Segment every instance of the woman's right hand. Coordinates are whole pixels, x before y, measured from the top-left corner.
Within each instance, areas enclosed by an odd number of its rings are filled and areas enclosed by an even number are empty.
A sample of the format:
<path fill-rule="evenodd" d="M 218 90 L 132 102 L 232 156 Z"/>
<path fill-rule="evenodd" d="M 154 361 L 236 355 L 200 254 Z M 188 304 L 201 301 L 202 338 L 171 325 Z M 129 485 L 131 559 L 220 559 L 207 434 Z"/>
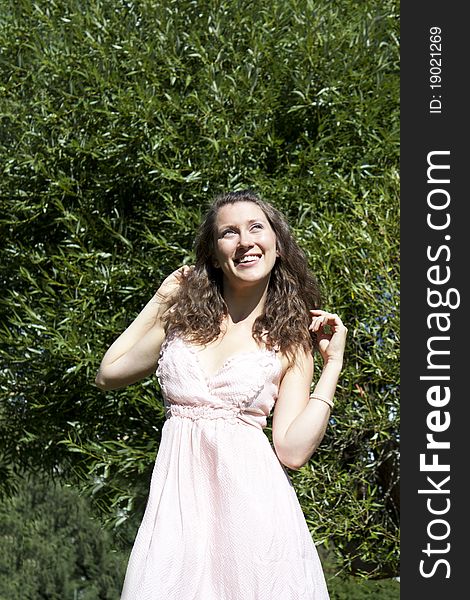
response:
<path fill-rule="evenodd" d="M 174 293 L 179 286 L 182 280 L 195 266 L 191 266 L 185 265 L 173 271 L 169 276 L 167 276 L 164 280 L 158 289 L 157 294 L 162 297 L 167 298 L 173 293 Z"/>

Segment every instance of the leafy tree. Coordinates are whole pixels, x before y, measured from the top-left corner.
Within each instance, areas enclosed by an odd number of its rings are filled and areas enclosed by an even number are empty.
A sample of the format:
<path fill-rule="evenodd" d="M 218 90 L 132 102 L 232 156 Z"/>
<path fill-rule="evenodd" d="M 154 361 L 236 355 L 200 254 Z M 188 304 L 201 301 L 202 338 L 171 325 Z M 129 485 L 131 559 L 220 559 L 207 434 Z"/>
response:
<path fill-rule="evenodd" d="M 0 559 L 0 598 L 20 600 L 63 600 L 67 599 L 94 600 L 118 600 L 124 574 L 126 553 L 116 551 L 117 546 L 110 536 L 92 516 L 85 500 L 71 489 L 35 478 L 29 478 L 20 483 L 17 493 L 0 504 L 0 536 L 2 551 Z"/>
<path fill-rule="evenodd" d="M 5 291 L 0 301 L 0 446 L 3 458 L 0 474 L 6 493 L 18 470 L 47 469 L 70 481 L 83 478 L 97 502 L 117 524 L 141 513 L 164 418 L 160 391 L 154 379 L 106 395 L 93 387 L 94 376 L 103 352 L 139 311 L 163 277 L 176 267 L 191 262 L 194 231 L 206 202 L 222 190 L 253 187 L 287 215 L 325 291 L 327 307 L 341 314 L 350 331 L 345 369 L 336 398 L 337 406 L 322 446 L 307 466 L 291 474 L 314 539 L 335 549 L 346 570 L 378 577 L 397 575 L 399 502 L 398 471 L 399 418 L 398 387 L 399 236 L 398 171 L 399 153 L 398 2 L 303 0 L 271 0 L 267 3 L 225 0 L 64 0 L 0 0 L 0 235 L 0 280 Z"/>

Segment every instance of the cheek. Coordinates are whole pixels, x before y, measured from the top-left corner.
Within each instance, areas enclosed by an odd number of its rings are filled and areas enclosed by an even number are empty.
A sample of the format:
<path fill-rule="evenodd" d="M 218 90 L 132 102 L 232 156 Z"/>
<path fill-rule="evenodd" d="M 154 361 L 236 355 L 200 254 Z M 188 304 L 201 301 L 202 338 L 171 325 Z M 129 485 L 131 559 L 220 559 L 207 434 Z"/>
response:
<path fill-rule="evenodd" d="M 263 243 L 266 249 L 271 249 L 277 252 L 277 248 L 276 237 L 273 232 L 267 232 L 263 239 Z"/>
<path fill-rule="evenodd" d="M 233 252 L 232 244 L 227 240 L 219 240 L 216 245 L 214 254 L 215 258 L 219 259 L 223 259 L 228 256 Z"/>

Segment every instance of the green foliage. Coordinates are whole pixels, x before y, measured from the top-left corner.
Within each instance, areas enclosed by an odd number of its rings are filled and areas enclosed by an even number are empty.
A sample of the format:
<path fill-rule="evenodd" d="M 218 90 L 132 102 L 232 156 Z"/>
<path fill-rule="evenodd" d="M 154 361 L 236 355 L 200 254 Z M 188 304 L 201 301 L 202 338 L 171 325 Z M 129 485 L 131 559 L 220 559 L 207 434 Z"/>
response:
<path fill-rule="evenodd" d="M 86 479 L 94 498 L 117 524 L 142 511 L 164 417 L 158 385 L 153 378 L 118 392 L 103 393 L 94 388 L 94 376 L 103 352 L 139 311 L 163 278 L 176 267 L 191 262 L 194 231 L 206 202 L 219 192 L 252 186 L 287 215 L 325 291 L 327 308 L 339 313 L 350 330 L 346 364 L 336 398 L 337 408 L 319 452 L 292 477 L 314 539 L 329 544 L 342 560 L 344 570 L 380 577 L 398 574 L 398 464 L 399 418 L 398 391 L 399 244 L 398 163 L 399 153 L 398 2 L 299 0 L 241 1 L 223 0 L 79 0 L 0 0 L 0 233 L 2 237 L 0 279 L 5 292 L 0 300 L 1 441 L 3 490 L 19 469 L 59 470 L 65 479 Z"/>
<path fill-rule="evenodd" d="M 338 569 L 339 565 L 335 559 L 334 553 L 325 549 L 325 547 L 320 547 L 319 552 L 331 600 L 364 600 L 368 598 L 375 600 L 399 600 L 400 596 L 400 582 L 395 578 L 385 578 L 378 580 L 350 575 L 345 572 Z"/>
<path fill-rule="evenodd" d="M 48 482 L 30 478 L 20 483 L 18 492 L 11 498 L 0 503 L 0 539 L 2 550 L 0 557 L 0 598 L 20 600 L 62 600 L 78 598 L 82 600 L 117 600 L 121 589 L 127 555 L 116 551 L 111 536 L 93 518 L 85 500 L 72 490 Z"/>
<path fill-rule="evenodd" d="M 367 599 L 374 600 L 399 600 L 400 596 L 400 587 L 398 582 L 392 579 L 380 581 L 361 580 L 356 577 L 351 577 L 342 579 L 335 579 L 328 582 L 329 593 L 331 600 L 363 600 Z"/>

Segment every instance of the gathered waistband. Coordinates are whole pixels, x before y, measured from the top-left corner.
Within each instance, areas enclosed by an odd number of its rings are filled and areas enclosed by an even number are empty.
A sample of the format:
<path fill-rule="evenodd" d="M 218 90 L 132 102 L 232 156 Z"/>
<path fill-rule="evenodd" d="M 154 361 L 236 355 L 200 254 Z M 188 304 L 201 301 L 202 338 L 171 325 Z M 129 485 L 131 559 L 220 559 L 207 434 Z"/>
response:
<path fill-rule="evenodd" d="M 256 415 L 236 406 L 230 407 L 204 406 L 203 405 L 193 406 L 177 404 L 171 404 L 165 408 L 165 414 L 167 419 L 175 417 L 186 418 L 193 420 L 209 419 L 207 420 L 221 419 L 236 424 L 246 423 L 263 430 L 263 424 L 259 422 L 256 417 L 261 417 L 265 423 L 265 415 Z"/>

